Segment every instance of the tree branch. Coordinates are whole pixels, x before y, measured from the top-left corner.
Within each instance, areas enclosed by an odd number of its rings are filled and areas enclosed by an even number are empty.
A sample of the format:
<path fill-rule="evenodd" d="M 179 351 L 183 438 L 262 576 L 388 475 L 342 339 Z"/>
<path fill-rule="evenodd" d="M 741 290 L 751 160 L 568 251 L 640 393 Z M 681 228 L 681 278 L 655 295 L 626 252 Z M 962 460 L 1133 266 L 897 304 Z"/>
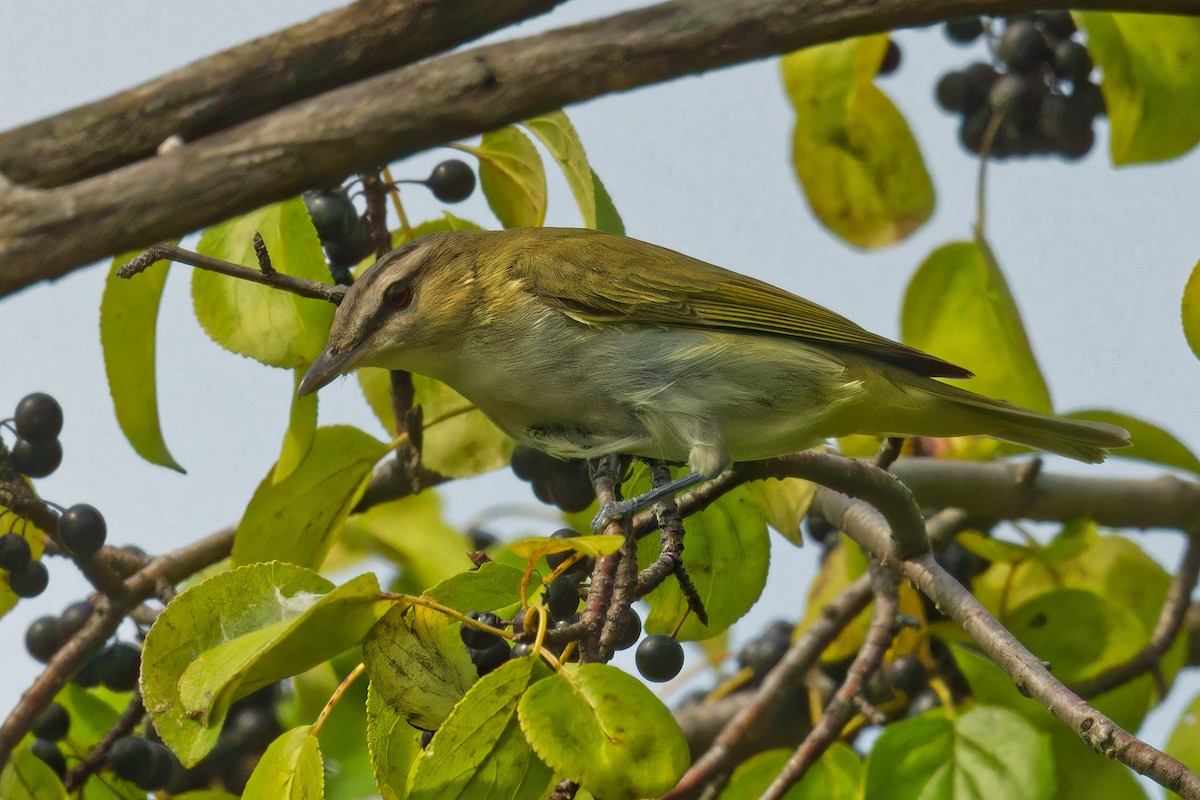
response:
<path fill-rule="evenodd" d="M 176 134 L 189 142 L 291 104 L 390 69 L 417 62 L 529 17 L 548 11 L 563 0 L 508 0 L 502 3 L 468 0 L 361 0 L 305 22 L 237 46 L 110 97 L 0 134 L 0 172 L 15 182 L 41 188 L 60 186 L 152 156 L 163 141 Z"/>
<path fill-rule="evenodd" d="M 0 181 L 0 297 L 39 281 L 58 277 L 97 259 L 171 239 L 226 218 L 433 147 L 598 96 L 851 37 L 979 13 L 1008 14 L 1069 4 L 1029 0 L 760 0 L 677 0 L 538 35 L 455 53 L 339 88 L 122 168 L 55 189 L 37 190 Z M 1200 14 L 1194 0 L 1092 0 L 1072 5 L 1089 8 L 1187 14 Z"/>

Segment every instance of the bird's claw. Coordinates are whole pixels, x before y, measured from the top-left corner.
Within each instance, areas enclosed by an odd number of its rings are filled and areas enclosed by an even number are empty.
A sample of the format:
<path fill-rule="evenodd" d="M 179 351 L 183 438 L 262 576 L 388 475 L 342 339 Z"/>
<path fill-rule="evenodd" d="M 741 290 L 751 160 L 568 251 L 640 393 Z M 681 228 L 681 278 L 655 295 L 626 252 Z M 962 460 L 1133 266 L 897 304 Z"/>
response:
<path fill-rule="evenodd" d="M 598 511 L 593 519 L 591 528 L 594 535 L 599 535 L 603 534 L 610 523 L 628 513 L 627 503 L 620 501 L 608 501 L 601 504 Z"/>

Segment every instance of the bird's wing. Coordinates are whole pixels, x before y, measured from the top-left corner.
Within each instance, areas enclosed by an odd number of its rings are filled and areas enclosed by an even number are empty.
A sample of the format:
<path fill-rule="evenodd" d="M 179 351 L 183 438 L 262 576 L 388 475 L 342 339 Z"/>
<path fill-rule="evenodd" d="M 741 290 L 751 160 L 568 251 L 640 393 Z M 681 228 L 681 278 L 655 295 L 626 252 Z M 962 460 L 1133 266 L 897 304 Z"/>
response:
<path fill-rule="evenodd" d="M 566 238 L 550 238 L 530 254 L 529 268 L 521 271 L 523 285 L 546 303 L 586 324 L 637 321 L 642 323 L 785 336 L 866 355 L 928 377 L 971 378 L 969 370 L 870 332 L 829 309 L 765 283 L 654 245 L 610 235 L 588 234 L 582 246 L 563 246 Z M 681 259 L 689 263 L 689 275 L 684 279 L 677 266 Z"/>

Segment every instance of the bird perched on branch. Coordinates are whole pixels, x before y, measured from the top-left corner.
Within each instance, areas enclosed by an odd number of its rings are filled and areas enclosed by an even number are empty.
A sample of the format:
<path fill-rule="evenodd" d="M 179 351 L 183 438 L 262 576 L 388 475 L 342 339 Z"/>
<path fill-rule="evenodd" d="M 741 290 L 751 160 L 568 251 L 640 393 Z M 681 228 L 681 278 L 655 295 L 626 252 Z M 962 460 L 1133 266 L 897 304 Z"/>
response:
<path fill-rule="evenodd" d="M 299 393 L 312 393 L 338 376 L 364 365 L 406 370 L 437 378 L 459 391 L 512 438 L 562 458 L 626 454 L 689 464 L 692 473 L 606 512 L 628 513 L 721 472 L 734 462 L 766 458 L 809 448 L 831 438 L 855 433 L 944 437 L 983 434 L 1088 462 L 1101 462 L 1107 449 L 1128 446 L 1128 432 L 1114 425 L 1058 418 L 990 399 L 936 380 L 971 377 L 967 370 L 870 332 L 834 312 L 771 285 L 635 239 L 590 230 L 533 228 L 432 233 L 384 255 L 348 290 L 334 318 L 326 348 L 304 376 Z"/>

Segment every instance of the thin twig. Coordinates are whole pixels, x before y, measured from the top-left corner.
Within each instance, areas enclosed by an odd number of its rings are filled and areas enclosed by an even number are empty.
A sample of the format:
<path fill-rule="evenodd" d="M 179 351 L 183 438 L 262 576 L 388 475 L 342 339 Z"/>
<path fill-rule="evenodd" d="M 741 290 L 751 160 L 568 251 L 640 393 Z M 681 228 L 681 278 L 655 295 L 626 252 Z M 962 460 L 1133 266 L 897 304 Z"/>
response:
<path fill-rule="evenodd" d="M 99 743 L 94 746 L 74 767 L 69 770 L 64 779 L 64 784 L 69 793 L 80 787 L 87 778 L 105 764 L 113 744 L 118 739 L 130 734 L 136 726 L 145 716 L 145 709 L 140 693 L 135 693 L 124 711 Z"/>
<path fill-rule="evenodd" d="M 895 622 L 899 606 L 898 594 L 899 576 L 894 568 L 881 567 L 877 562 L 871 565 L 870 577 L 875 609 L 866 638 L 849 668 L 847 676 L 820 718 L 763 795 L 761 800 L 779 800 L 796 783 L 839 736 L 855 710 L 854 699 L 859 696 L 868 680 L 879 668 L 896 632 Z"/>
<path fill-rule="evenodd" d="M 611 599 L 622 551 L 597 559 L 583 613 L 583 621 L 593 634 L 580 641 L 580 663 L 601 660 L 599 637 Z M 594 462 L 592 479 L 601 508 L 618 499 L 620 490 L 618 479 L 620 465 L 618 456 L 607 456 Z M 604 532 L 609 535 L 623 535 L 623 516 L 609 521 Z"/>
<path fill-rule="evenodd" d="M 660 554 L 655 561 L 640 572 L 637 579 L 639 595 L 643 596 L 654 590 L 668 575 L 675 575 L 689 607 L 703 625 L 708 626 L 708 615 L 703 603 L 682 561 L 684 527 L 674 496 L 668 496 L 655 505 L 654 512 L 662 533 Z M 648 458 L 652 488 L 662 485 L 671 479 L 666 463 Z"/>
<path fill-rule="evenodd" d="M 168 260 L 293 293 L 303 297 L 325 300 L 335 304 L 340 303 L 349 287 L 321 283 L 275 271 L 251 268 L 218 259 L 168 244 L 160 244 L 152 247 L 132 259 L 118 270 L 117 275 L 122 278 L 130 278 L 161 260 Z"/>
<path fill-rule="evenodd" d="M 734 749 L 752 730 L 765 726 L 781 705 L 782 698 L 816 662 L 820 655 L 871 601 L 871 577 L 865 574 L 852 583 L 822 609 L 821 615 L 800 635 L 777 665 L 766 676 L 751 705 L 746 706 L 725 726 L 704 755 L 693 764 L 674 788 L 662 796 L 659 800 L 678 800 L 698 791 L 731 763 Z"/>

